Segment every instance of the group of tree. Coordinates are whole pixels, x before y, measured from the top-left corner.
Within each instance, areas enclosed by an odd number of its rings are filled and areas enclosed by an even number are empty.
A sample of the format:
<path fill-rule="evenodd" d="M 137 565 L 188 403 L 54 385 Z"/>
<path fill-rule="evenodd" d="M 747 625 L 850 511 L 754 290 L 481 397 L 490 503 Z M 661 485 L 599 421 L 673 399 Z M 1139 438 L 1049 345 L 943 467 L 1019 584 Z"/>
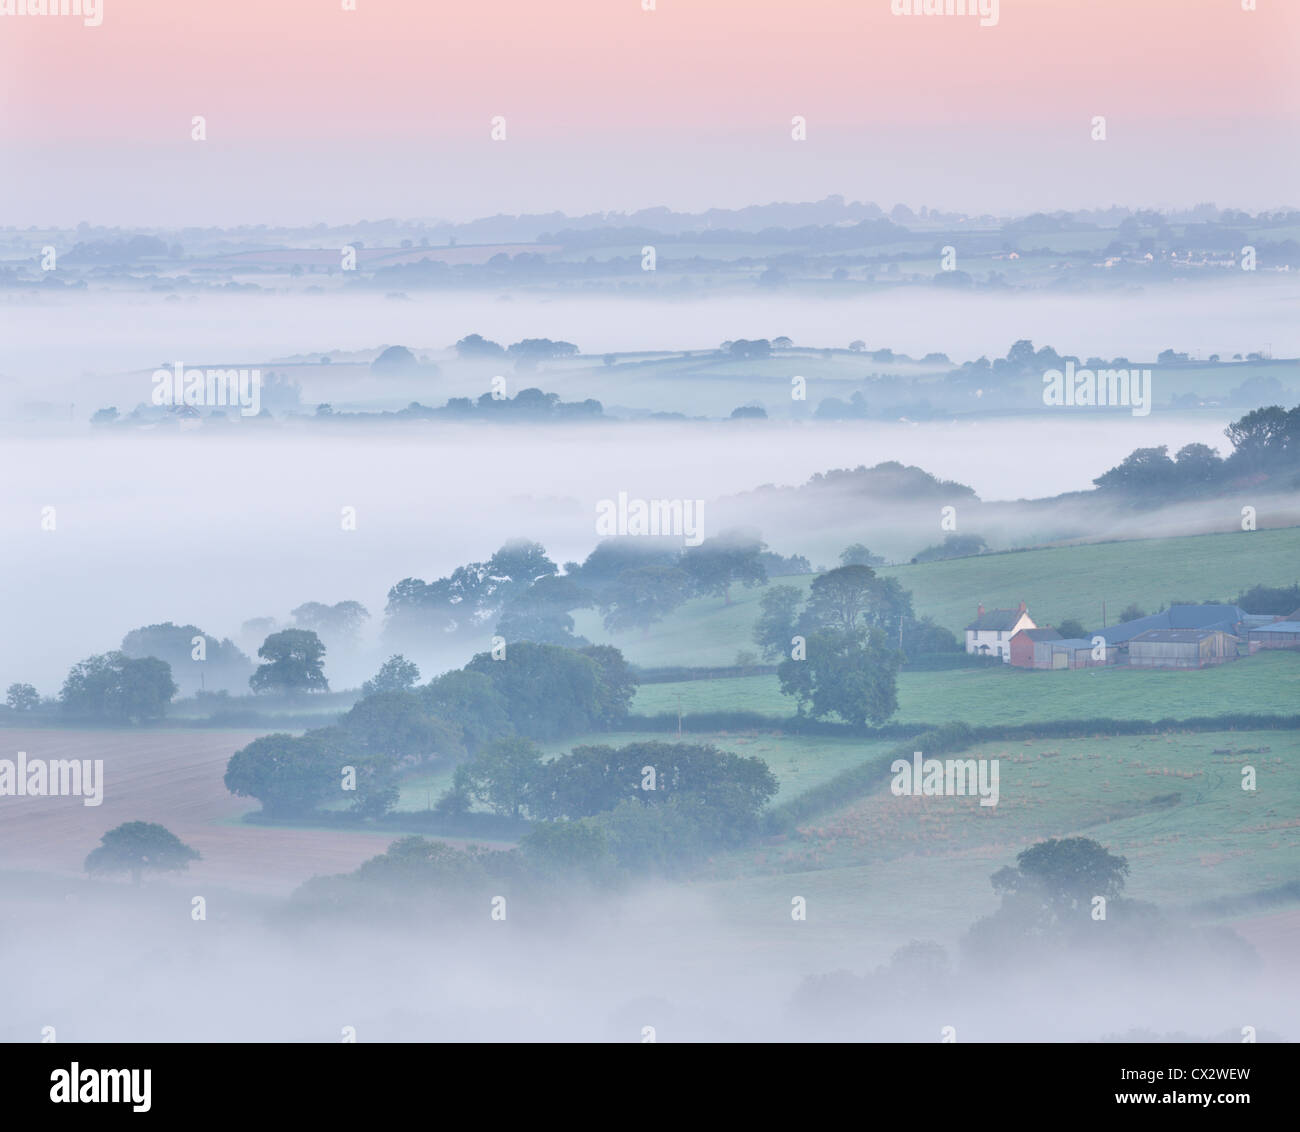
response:
<path fill-rule="evenodd" d="M 494 742 L 563 739 L 616 726 L 627 716 L 636 683 L 619 650 L 608 646 L 589 646 L 580 650 L 523 641 L 508 645 L 504 654 L 482 653 L 462 669 L 447 672 L 419 687 L 417 667 L 401 655 L 392 656 L 364 689 L 364 696 L 332 726 L 310 730 L 300 736 L 279 733 L 260 737 L 234 754 L 228 764 L 224 782 L 233 794 L 258 798 L 268 818 L 275 820 L 303 817 L 332 799 L 348 801 L 353 812 L 366 817 L 380 817 L 396 804 L 402 774 L 436 757 L 451 761 L 475 758 Z"/>
<path fill-rule="evenodd" d="M 132 659 L 156 658 L 167 663 L 180 695 L 190 695 L 199 690 L 216 691 L 244 691 L 254 667 L 252 661 L 230 639 L 217 639 L 191 624 L 177 625 L 169 621 L 132 630 L 123 638 L 120 651 Z"/>
<path fill-rule="evenodd" d="M 678 539 L 622 535 L 601 541 L 582 563 L 566 562 L 563 575 L 540 544 L 518 539 L 504 545 L 488 562 L 470 563 L 431 583 L 408 577 L 389 589 L 385 637 L 397 647 L 411 647 L 451 635 L 480 634 L 490 628 L 507 641 L 526 641 L 577 648 L 589 643 L 575 632 L 574 611 L 587 608 L 599 608 L 608 631 L 646 630 L 692 597 L 716 597 L 730 605 L 732 587 L 761 585 L 768 580 L 763 558 L 766 549 L 756 531 L 735 530 L 702 540 L 699 545 L 682 547 Z"/>
<path fill-rule="evenodd" d="M 543 579 L 555 576 L 559 569 L 539 543 L 521 539 L 507 542 L 487 562 L 473 562 L 456 568 L 450 575 L 431 582 L 409 576 L 391 587 L 387 595 L 385 636 L 399 647 L 455 633 L 482 633 L 492 627 L 508 606 Z M 544 604 L 549 615 L 561 617 L 582 603 L 582 594 L 560 592 Z M 556 609 L 572 596 L 579 604 Z"/>
<path fill-rule="evenodd" d="M 579 842 L 586 853 L 603 845 L 621 867 L 666 865 L 718 847 L 739 844 L 757 832 L 760 812 L 777 790 L 777 780 L 762 760 L 723 752 L 710 745 L 640 741 L 618 748 L 603 746 L 577 746 L 569 753 L 547 761 L 530 741 L 516 737 L 494 742 L 457 769 L 453 785 L 439 802 L 441 812 L 463 812 L 476 803 L 515 820 L 525 817 L 541 823 L 524 841 L 553 855 L 561 852 L 561 842 Z"/>
<path fill-rule="evenodd" d="M 1252 410 L 1224 430 L 1234 449 L 1225 459 L 1216 450 L 1202 443 L 1187 444 L 1171 458 L 1167 446 L 1136 449 L 1118 465 L 1096 478 L 1093 482 L 1103 492 L 1156 500 L 1195 494 L 1231 484 L 1235 480 L 1262 475 L 1285 475 L 1300 470 L 1300 405 L 1289 410 L 1277 405 Z"/>
<path fill-rule="evenodd" d="M 980 536 L 972 534 L 964 534 L 948 533 L 942 543 L 930 546 L 918 552 L 911 560 L 912 564 L 974 556 L 985 553 L 988 549 L 986 541 Z"/>
<path fill-rule="evenodd" d="M 470 334 L 457 342 L 454 348 L 461 359 L 477 360 L 512 359 L 524 369 L 541 362 L 572 357 L 579 353 L 578 347 L 573 343 L 542 338 L 524 339 L 503 348 L 500 344 L 487 339 L 478 334 Z"/>
<path fill-rule="evenodd" d="M 67 717 L 76 721 L 130 725 L 161 718 L 178 690 L 167 662 L 155 657 L 132 658 L 119 650 L 85 658 L 73 666 L 63 684 L 59 698 L 61 711 Z"/>
<path fill-rule="evenodd" d="M 533 423 L 550 421 L 558 423 L 596 420 L 604 417 L 603 405 L 599 400 L 588 398 L 581 401 L 565 402 L 555 393 L 547 392 L 535 387 L 526 387 L 512 397 L 502 391 L 487 392 L 474 399 L 462 396 L 450 398 L 440 407 L 412 401 L 404 409 L 337 411 L 331 403 L 321 403 L 316 406 L 314 416 L 316 420 L 333 424 L 348 423 L 366 423 L 378 420 L 431 420 L 435 419 L 513 421 Z"/>

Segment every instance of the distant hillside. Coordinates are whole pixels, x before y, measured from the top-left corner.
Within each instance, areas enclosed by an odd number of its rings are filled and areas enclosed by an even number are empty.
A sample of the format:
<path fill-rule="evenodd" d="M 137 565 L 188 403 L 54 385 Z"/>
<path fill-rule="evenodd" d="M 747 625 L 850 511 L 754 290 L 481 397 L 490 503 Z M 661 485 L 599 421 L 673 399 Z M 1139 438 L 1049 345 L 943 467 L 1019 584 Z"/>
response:
<path fill-rule="evenodd" d="M 959 635 L 981 601 L 987 608 L 1010 607 L 1024 599 L 1036 624 L 1057 624 L 1067 618 L 1077 619 L 1090 629 L 1100 626 L 1103 599 L 1107 604 L 1107 621 L 1117 622 L 1119 612 L 1133 602 L 1149 613 L 1173 601 L 1227 600 L 1255 584 L 1285 586 L 1300 580 L 1300 526 L 1285 529 L 1100 543 L 996 554 L 880 569 L 912 592 L 916 614 L 929 616 Z M 721 666 L 731 664 L 740 649 L 753 650 L 751 635 L 763 589 L 734 587 L 730 607 L 717 598 L 692 599 L 643 637 L 637 633 L 610 636 L 591 610 L 576 615 L 577 631 L 595 641 L 616 643 L 633 663 L 647 665 Z M 773 584 L 791 584 L 806 589 L 813 577 L 777 578 Z"/>

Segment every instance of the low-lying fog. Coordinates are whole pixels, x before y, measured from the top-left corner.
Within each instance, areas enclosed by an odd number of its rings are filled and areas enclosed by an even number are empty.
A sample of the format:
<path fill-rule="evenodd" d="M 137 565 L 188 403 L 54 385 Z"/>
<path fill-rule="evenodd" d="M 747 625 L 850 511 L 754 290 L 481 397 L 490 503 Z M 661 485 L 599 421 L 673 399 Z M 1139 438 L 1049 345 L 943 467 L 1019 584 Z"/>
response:
<path fill-rule="evenodd" d="M 783 530 L 765 509 L 718 500 L 769 483 L 795 486 L 828 469 L 898 460 L 971 485 L 984 500 L 1036 497 L 1080 489 L 1139 445 L 1199 442 L 1223 446 L 1221 421 L 1171 415 L 1139 419 L 1127 415 L 1081 420 L 1066 415 L 1025 426 L 1012 421 L 916 424 L 740 422 L 503 426 L 408 422 L 366 427 L 237 429 L 228 434 L 104 432 L 81 426 L 6 439 L 0 450 L 0 525 L 6 530 L 4 634 L 0 634 L 0 687 L 20 679 L 54 695 L 71 663 L 117 646 L 130 628 L 170 620 L 234 638 L 243 620 L 266 615 L 281 619 L 302 602 L 361 600 L 378 626 L 389 587 L 409 575 L 431 581 L 470 561 L 482 561 L 510 537 L 542 541 L 555 562 L 584 559 L 597 542 L 596 501 L 629 498 L 705 500 L 702 531 L 706 537 L 740 521 L 758 525 L 773 550 L 828 562 L 852 540 L 902 561 L 941 538 L 932 501 L 895 515 L 836 503 L 798 507 L 798 530 Z M 330 679 L 363 678 L 372 672 L 343 673 L 331 663 Z M 355 508 L 355 530 L 343 530 L 344 507 Z M 42 528 L 51 507 L 54 530 Z"/>
<path fill-rule="evenodd" d="M 844 347 L 856 338 L 917 357 L 938 350 L 958 362 L 1001 355 L 1020 337 L 1069 353 L 1150 360 L 1167 347 L 1198 356 L 1244 354 L 1270 347 L 1276 358 L 1300 355 L 1299 279 L 1278 275 L 1233 284 L 1203 283 L 1082 294 L 994 293 L 911 287 L 840 297 L 801 297 L 782 290 L 757 290 L 744 294 L 686 294 L 674 301 L 519 293 L 411 292 L 404 302 L 367 289 L 311 295 L 282 293 L 202 294 L 170 301 L 165 295 L 115 292 L 11 293 L 0 302 L 0 375 L 36 383 L 41 390 L 93 375 L 156 367 L 165 363 L 257 362 L 271 357 L 328 351 L 368 349 L 397 342 L 418 350 L 442 350 L 471 332 L 505 343 L 536 336 L 575 342 L 583 352 L 714 348 L 725 339 L 790 337 L 796 345 Z"/>
<path fill-rule="evenodd" d="M 734 923 L 705 889 L 651 886 L 550 911 L 543 923 L 520 915 L 474 925 L 445 922 L 427 900 L 413 904 L 408 925 L 337 920 L 307 928 L 281 919 L 271 905 L 204 888 L 207 920 L 190 918 L 193 883 L 152 880 L 143 889 L 36 875 L 0 878 L 5 907 L 16 913 L 0 923 L 0 963 L 23 976 L 9 980 L 0 1041 L 35 1041 L 50 1026 L 60 1041 L 340 1041 L 349 1026 L 358 1041 L 645 1041 L 650 1026 L 657 1041 L 863 1040 L 935 1043 L 949 1026 L 962 1041 L 1093 1041 L 1141 1032 L 1231 1041 L 1252 1025 L 1262 1041 L 1295 1038 L 1297 989 L 1250 963 L 1217 964 L 1206 959 L 1152 960 L 1139 967 L 1076 956 L 1061 970 L 1001 972 L 896 967 L 889 981 L 847 997 L 843 982 L 821 989 L 801 985 L 808 975 L 867 974 L 888 962 L 890 950 L 854 944 L 851 935 L 816 922 L 791 922 L 788 900 L 775 898 L 768 922 Z M 917 910 L 933 908 L 945 883 L 939 874 L 909 902 Z M 956 927 L 945 942 L 951 961 L 960 956 Z M 87 973 L 86 940 L 94 939 L 93 973 Z"/>

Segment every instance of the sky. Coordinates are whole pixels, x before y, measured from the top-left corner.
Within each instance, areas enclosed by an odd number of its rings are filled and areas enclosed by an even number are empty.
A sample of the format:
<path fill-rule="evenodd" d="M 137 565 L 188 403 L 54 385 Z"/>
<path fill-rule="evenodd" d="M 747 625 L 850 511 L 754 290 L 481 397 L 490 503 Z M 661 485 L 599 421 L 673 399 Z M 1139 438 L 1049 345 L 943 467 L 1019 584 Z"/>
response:
<path fill-rule="evenodd" d="M 468 6 L 397 0 L 292 0 L 176 4 L 173 0 L 103 0 L 98 27 L 75 16 L 0 15 L 0 223 L 145 225 L 345 222 L 387 216 L 464 219 L 493 213 L 621 211 L 662 204 L 685 210 L 844 194 L 847 198 L 1000 214 L 1113 204 L 1269 208 L 1300 202 L 1300 90 L 1291 61 L 1300 40 L 1300 3 L 1263 0 L 1250 12 L 1231 0 L 1000 0 L 996 25 L 982 27 L 978 16 L 892 15 L 891 0 L 658 0 L 649 12 L 640 0 L 481 0 Z M 206 118 L 206 141 L 191 140 L 194 116 Z M 1094 116 L 1106 117 L 1106 141 L 1092 140 Z M 807 140 L 791 138 L 794 116 L 806 119 Z M 495 116 L 505 117 L 505 141 L 490 137 Z"/>

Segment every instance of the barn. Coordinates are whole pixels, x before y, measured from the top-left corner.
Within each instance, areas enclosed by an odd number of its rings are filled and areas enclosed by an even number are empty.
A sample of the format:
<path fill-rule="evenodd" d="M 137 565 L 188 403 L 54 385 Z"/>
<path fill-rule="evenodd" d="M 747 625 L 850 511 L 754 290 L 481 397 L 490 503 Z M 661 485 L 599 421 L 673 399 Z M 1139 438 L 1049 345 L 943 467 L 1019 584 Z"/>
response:
<path fill-rule="evenodd" d="M 1131 667 L 1164 668 L 1200 668 L 1236 659 L 1238 655 L 1238 639 L 1230 633 L 1217 629 L 1158 629 L 1145 632 L 1128 641 L 1129 663 Z"/>
<path fill-rule="evenodd" d="M 1245 611 L 1234 605 L 1216 604 L 1198 605 L 1176 604 L 1159 613 L 1100 629 L 1097 634 L 1105 637 L 1108 645 L 1123 645 L 1142 634 L 1154 630 L 1218 630 L 1231 634 L 1235 633 L 1237 626 L 1248 616 Z"/>
<path fill-rule="evenodd" d="M 1011 664 L 1018 667 L 1027 668 L 1035 667 L 1034 660 L 1035 642 L 1059 641 L 1061 637 L 1058 631 L 1049 627 L 1042 628 L 1023 629 L 1016 632 L 1009 642 L 1009 659 Z"/>
<path fill-rule="evenodd" d="M 1251 652 L 1261 649 L 1300 649 L 1300 620 L 1280 620 L 1268 625 L 1252 628 L 1249 633 L 1249 646 Z"/>
<path fill-rule="evenodd" d="M 1058 634 L 1058 639 L 1035 642 L 1033 667 L 1058 670 L 1108 666 L 1116 663 L 1117 648 L 1111 644 L 1106 647 L 1103 656 L 1094 656 L 1094 642 L 1092 638 L 1073 638 L 1061 639 Z"/>

